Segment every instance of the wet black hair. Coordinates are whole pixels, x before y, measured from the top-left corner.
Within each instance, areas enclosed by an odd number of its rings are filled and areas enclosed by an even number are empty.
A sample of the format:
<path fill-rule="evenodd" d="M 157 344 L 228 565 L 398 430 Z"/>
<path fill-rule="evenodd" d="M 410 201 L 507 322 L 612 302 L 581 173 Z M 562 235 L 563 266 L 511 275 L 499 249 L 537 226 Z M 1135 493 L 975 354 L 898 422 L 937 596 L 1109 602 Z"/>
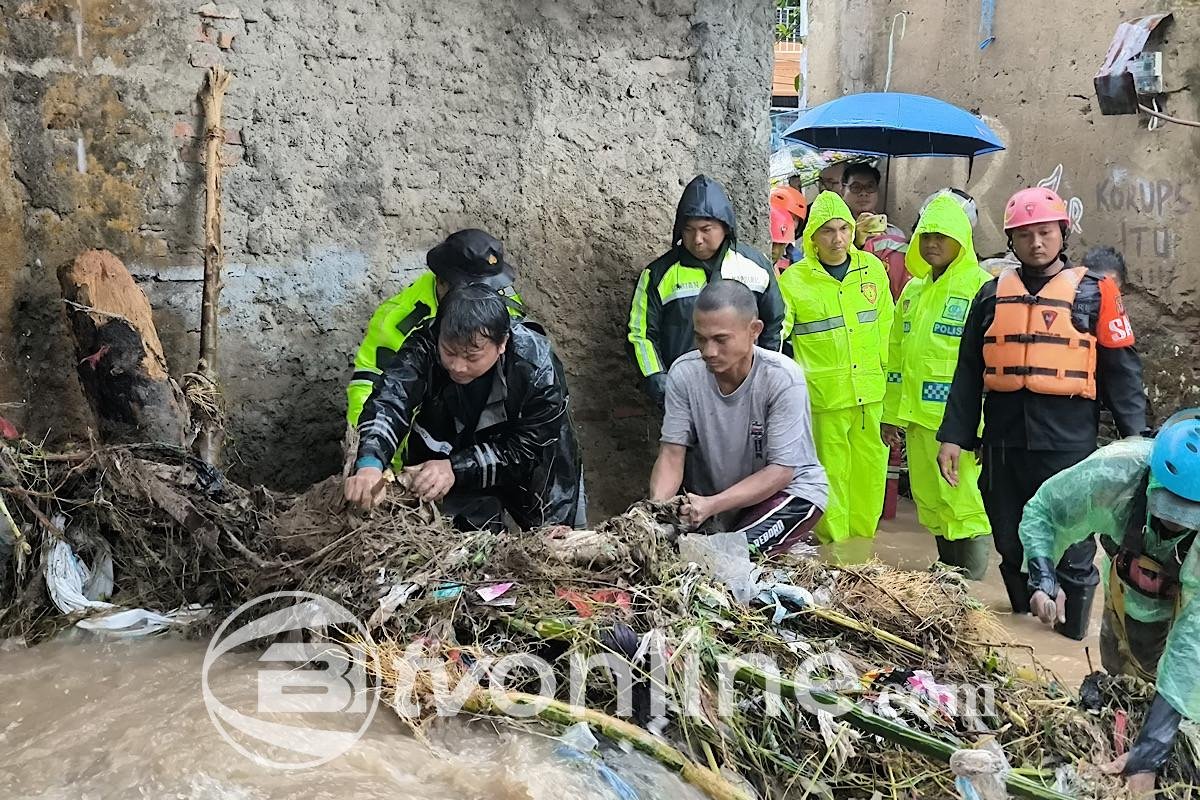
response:
<path fill-rule="evenodd" d="M 842 185 L 848 185 L 852 176 L 856 174 L 860 174 L 872 177 L 877 184 L 881 182 L 882 176 L 879 170 L 873 165 L 866 163 L 855 163 L 847 166 L 844 170 L 842 180 Z"/>
<path fill-rule="evenodd" d="M 742 318 L 748 320 L 758 319 L 758 307 L 755 295 L 746 285 L 736 280 L 722 279 L 707 284 L 697 298 L 694 311 L 706 313 L 732 308 Z"/>
<path fill-rule="evenodd" d="M 1089 249 L 1082 259 L 1082 265 L 1093 271 L 1103 273 L 1115 275 L 1119 284 L 1123 287 L 1127 281 L 1127 266 L 1122 254 L 1115 248 L 1108 246 L 1099 246 Z"/>
<path fill-rule="evenodd" d="M 473 344 L 479 336 L 500 346 L 510 333 L 511 325 L 510 318 L 504 298 L 493 289 L 480 284 L 468 284 L 453 289 L 441 300 L 437 316 L 439 340 L 454 344 L 466 345 Z"/>

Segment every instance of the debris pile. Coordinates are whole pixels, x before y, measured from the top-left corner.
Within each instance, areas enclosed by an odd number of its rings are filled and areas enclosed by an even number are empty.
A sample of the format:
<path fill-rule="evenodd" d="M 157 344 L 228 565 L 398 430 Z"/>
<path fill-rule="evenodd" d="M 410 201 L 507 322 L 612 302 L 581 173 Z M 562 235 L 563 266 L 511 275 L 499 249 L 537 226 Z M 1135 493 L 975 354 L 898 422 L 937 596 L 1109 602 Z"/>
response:
<path fill-rule="evenodd" d="M 422 664 L 442 664 L 466 711 L 522 725 L 588 725 L 594 733 L 650 753 L 711 797 L 910 798 L 983 797 L 1119 797 L 1120 781 L 1096 770 L 1114 756 L 1114 722 L 1122 713 L 1132 736 L 1150 697 L 1125 679 L 1094 678 L 1082 704 L 1045 673 L 1015 665 L 1004 631 L 953 572 L 901 572 L 878 564 L 833 568 L 805 556 L 752 563 L 739 542 L 685 534 L 671 505 L 640 504 L 590 531 L 458 532 L 427 506 L 391 487 L 383 507 L 366 516 L 344 509 L 340 478 L 330 478 L 298 496 L 240 487 L 180 447 L 126 445 L 52 454 L 23 441 L 0 449 L 0 635 L 35 642 L 85 617 L 93 621 L 132 608 L 154 609 L 168 626 L 202 636 L 236 605 L 270 591 L 307 590 L 337 601 L 369 624 L 370 640 L 361 644 L 386 700 L 419 732 L 446 698 Z M 1197 738 L 1183 735 L 1167 773 L 1172 783 L 1160 796 L 1186 797 L 1196 779 Z M 54 564 L 64 545 L 82 569 L 76 587 L 87 599 L 64 614 Z M 489 666 L 510 655 L 535 656 L 548 670 L 553 697 L 538 696 L 548 676 L 532 668 L 508 669 L 502 685 Z"/>

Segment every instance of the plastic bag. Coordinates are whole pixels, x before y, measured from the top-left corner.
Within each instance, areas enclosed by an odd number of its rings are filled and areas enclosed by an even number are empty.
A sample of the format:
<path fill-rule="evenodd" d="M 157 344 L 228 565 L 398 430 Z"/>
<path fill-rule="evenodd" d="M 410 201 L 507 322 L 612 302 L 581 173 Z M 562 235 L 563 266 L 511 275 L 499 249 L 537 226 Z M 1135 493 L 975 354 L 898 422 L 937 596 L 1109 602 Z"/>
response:
<path fill-rule="evenodd" d="M 198 605 L 191 605 L 163 613 L 144 609 L 122 609 L 106 601 L 113 591 L 113 566 L 110 553 L 103 553 L 92 570 L 77 556 L 68 542 L 59 538 L 55 543 L 47 559 L 45 573 L 48 591 L 55 606 L 66 615 L 87 612 L 101 612 L 75 622 L 78 627 L 121 637 L 139 637 L 159 632 L 175 625 L 184 625 L 202 618 L 208 614 L 208 609 Z"/>
<path fill-rule="evenodd" d="M 762 571 L 750 561 L 748 544 L 744 533 L 734 531 L 709 535 L 689 534 L 680 538 L 679 543 L 680 558 L 685 562 L 695 563 L 706 569 L 713 577 L 728 587 L 736 600 L 742 603 L 748 603 L 759 591 L 758 579 Z"/>

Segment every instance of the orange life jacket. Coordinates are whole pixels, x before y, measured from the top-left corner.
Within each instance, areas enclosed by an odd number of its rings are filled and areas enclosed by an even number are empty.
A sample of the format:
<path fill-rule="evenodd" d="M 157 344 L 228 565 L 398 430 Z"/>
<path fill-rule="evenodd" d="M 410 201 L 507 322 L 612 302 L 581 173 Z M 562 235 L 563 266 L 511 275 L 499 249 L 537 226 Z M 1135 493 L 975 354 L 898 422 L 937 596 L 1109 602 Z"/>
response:
<path fill-rule="evenodd" d="M 994 319 L 984 336 L 983 354 L 985 365 L 984 383 L 989 390 L 1007 392 L 1025 389 L 1041 394 L 1095 398 L 1097 341 L 1094 335 L 1079 332 L 1073 325 L 1071 312 L 1079 285 L 1086 273 L 1086 267 L 1065 268 L 1050 280 L 1038 295 L 1030 295 L 1016 269 L 1010 268 L 1000 273 Z"/>

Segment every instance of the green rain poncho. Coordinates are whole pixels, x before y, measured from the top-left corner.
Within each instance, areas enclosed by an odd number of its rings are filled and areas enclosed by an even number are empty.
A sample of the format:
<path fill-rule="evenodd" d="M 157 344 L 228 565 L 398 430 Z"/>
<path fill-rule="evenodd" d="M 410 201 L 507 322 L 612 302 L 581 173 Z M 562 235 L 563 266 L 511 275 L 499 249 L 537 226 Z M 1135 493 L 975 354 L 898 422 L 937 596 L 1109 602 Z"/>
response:
<path fill-rule="evenodd" d="M 1026 506 L 1019 531 L 1027 559 L 1046 557 L 1056 563 L 1068 547 L 1095 533 L 1106 534 L 1118 543 L 1126 532 L 1146 525 L 1145 504 L 1152 439 L 1125 439 L 1102 448 L 1083 461 L 1047 480 Z M 1180 569 L 1181 599 L 1157 672 L 1157 691 L 1175 709 L 1192 721 L 1200 721 L 1200 588 L 1200 547 L 1191 547 Z M 1175 600 L 1149 598 L 1129 588 L 1125 593 L 1125 612 L 1131 619 L 1148 623 L 1169 621 L 1175 613 Z M 1176 545 L 1186 534 L 1162 540 L 1151 528 L 1144 533 L 1144 555 L 1163 563 L 1170 561 Z M 1108 558 L 1101 570 L 1107 593 L 1110 574 Z"/>

